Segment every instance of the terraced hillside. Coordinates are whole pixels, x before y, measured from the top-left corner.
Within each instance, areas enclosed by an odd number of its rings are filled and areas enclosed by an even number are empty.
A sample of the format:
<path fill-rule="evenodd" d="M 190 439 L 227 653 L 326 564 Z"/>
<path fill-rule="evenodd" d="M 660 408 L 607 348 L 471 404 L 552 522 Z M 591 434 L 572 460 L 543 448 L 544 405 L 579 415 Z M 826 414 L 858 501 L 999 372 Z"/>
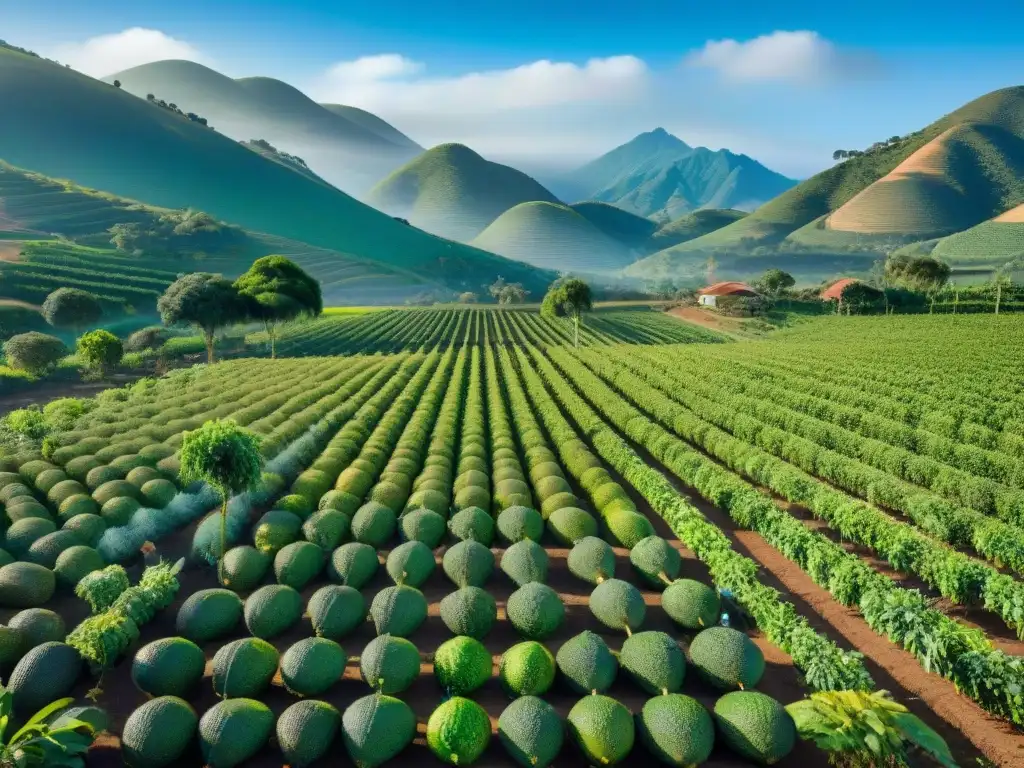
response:
<path fill-rule="evenodd" d="M 157 208 L 0 164 L 0 250 L 0 271 L 8 275 L 0 289 L 0 298 L 19 299 L 38 304 L 48 291 L 60 286 L 72 273 L 65 268 L 73 266 L 90 274 L 75 273 L 88 283 L 103 282 L 85 287 L 122 306 L 129 304 L 140 310 L 153 307 L 152 284 L 141 294 L 133 293 L 134 277 L 158 277 L 165 285 L 174 280 L 177 273 L 202 270 L 220 272 L 232 277 L 244 272 L 254 259 L 273 253 L 287 255 L 320 280 L 326 301 L 334 303 L 397 303 L 419 293 L 444 290 L 444 286 L 433 279 L 391 268 L 382 264 L 284 238 L 228 228 L 218 236 L 206 223 L 193 244 L 190 237 L 171 235 L 141 239 L 142 253 L 133 255 L 134 246 L 114 251 L 112 228 L 135 226 L 141 231 L 171 231 L 162 221 L 167 217 L 182 218 L 183 212 Z M 109 281 L 110 275 L 124 276 L 125 280 Z"/>
<path fill-rule="evenodd" d="M 939 240 L 932 251 L 936 257 L 953 264 L 977 265 L 997 269 L 1014 260 L 1024 258 L 1024 203 L 974 227 Z"/>
<path fill-rule="evenodd" d="M 264 158 L 214 130 L 118 89 L 41 59 L 4 49 L 0 51 L 0 99 L 20 119 L 0 122 L 0 153 L 13 165 L 160 207 L 197 209 L 235 225 L 331 250 L 471 291 L 500 274 L 510 281 L 529 283 L 539 290 L 549 277 L 487 253 L 429 235 L 357 201 L 343 193 Z"/>
<path fill-rule="evenodd" d="M 506 211 L 521 203 L 533 201 L 558 202 L 554 196 L 536 181 L 520 171 L 485 159 L 469 148 L 460 144 L 441 144 L 423 153 L 375 185 L 367 197 L 368 202 L 389 214 L 408 219 L 412 224 L 439 235 L 468 243 Z"/>
<path fill-rule="evenodd" d="M 381 119 L 362 110 L 341 105 L 320 105 L 289 84 L 267 77 L 230 78 L 192 61 L 166 60 L 149 63 L 106 76 L 105 82 L 120 81 L 122 89 L 140 98 L 151 94 L 184 110 L 202 115 L 222 133 L 240 141 L 263 138 L 289 152 L 304 157 L 320 175 L 351 194 L 363 194 L 372 183 L 422 150 L 417 144 Z"/>
<path fill-rule="evenodd" d="M 577 273 L 596 274 L 617 272 L 635 260 L 631 252 L 624 243 L 607 235 L 570 207 L 551 202 L 527 202 L 518 205 L 504 212 L 470 242 L 477 247 L 545 269 Z"/>
<path fill-rule="evenodd" d="M 878 195 L 878 205 L 867 206 L 866 213 L 840 217 L 839 223 L 847 227 L 862 216 L 872 217 L 871 210 L 884 211 L 885 196 L 893 193 L 896 199 L 891 211 L 903 211 L 905 202 L 911 212 L 921 210 L 919 202 L 936 213 L 912 213 L 913 219 L 902 225 L 923 228 L 970 226 L 1018 204 L 1024 199 L 1021 146 L 1024 141 L 1024 85 L 988 93 L 901 140 L 841 162 L 803 182 L 758 209 L 753 214 L 725 228 L 675 247 L 675 251 L 744 251 L 758 245 L 776 245 L 799 228 L 840 209 L 863 192 L 868 203 Z M 952 176 L 936 176 L 934 171 L 922 178 L 883 183 L 872 193 L 865 192 L 920 150 L 946 133 L 954 139 L 945 152 L 943 140 L 925 153 L 935 158 L 945 156 L 956 171 Z M 951 210 L 952 222 L 947 225 L 941 211 L 948 211 L 949 184 L 959 179 L 969 181 L 970 187 L 960 192 L 968 197 L 968 215 Z M 873 230 L 895 226 L 874 218 Z M 911 199 L 904 199 L 904 192 L 911 193 Z M 849 212 L 860 208 L 857 202 Z"/>

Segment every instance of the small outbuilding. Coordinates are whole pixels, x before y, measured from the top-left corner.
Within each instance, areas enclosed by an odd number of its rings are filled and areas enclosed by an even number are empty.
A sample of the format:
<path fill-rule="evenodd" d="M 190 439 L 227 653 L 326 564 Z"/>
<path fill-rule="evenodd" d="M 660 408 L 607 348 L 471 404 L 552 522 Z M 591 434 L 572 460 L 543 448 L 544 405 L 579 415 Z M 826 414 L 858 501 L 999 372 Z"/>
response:
<path fill-rule="evenodd" d="M 820 295 L 821 299 L 825 301 L 834 301 L 841 302 L 844 290 L 850 285 L 861 282 L 853 278 L 844 278 L 835 282 L 823 291 Z"/>
<path fill-rule="evenodd" d="M 732 296 L 755 297 L 759 296 L 758 292 L 746 283 L 731 281 L 717 283 L 700 290 L 698 293 L 698 303 L 701 305 L 715 307 L 719 298 L 727 296 Z"/>

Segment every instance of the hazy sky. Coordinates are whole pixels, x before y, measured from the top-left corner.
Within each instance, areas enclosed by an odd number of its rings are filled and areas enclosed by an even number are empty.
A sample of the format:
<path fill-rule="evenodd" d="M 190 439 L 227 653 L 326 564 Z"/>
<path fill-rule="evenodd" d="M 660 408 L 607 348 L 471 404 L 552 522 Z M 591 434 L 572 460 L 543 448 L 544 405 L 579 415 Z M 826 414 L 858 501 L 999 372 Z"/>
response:
<path fill-rule="evenodd" d="M 459 140 L 492 158 L 516 161 L 528 169 L 541 163 L 575 164 L 607 150 L 639 133 L 660 126 L 692 144 L 743 152 L 784 173 L 801 178 L 829 165 L 835 148 L 862 148 L 877 140 L 915 130 L 988 90 L 1024 83 L 1024 4 L 1019 0 L 931 0 L 864 0 L 857 4 L 733 0 L 726 4 L 677 0 L 517 0 L 513 3 L 457 0 L 362 2 L 299 0 L 104 0 L 0 0 L 1 37 L 97 76 L 163 58 L 192 58 L 232 76 L 265 75 L 286 80 L 318 100 L 351 104 L 372 110 L 425 146 Z"/>

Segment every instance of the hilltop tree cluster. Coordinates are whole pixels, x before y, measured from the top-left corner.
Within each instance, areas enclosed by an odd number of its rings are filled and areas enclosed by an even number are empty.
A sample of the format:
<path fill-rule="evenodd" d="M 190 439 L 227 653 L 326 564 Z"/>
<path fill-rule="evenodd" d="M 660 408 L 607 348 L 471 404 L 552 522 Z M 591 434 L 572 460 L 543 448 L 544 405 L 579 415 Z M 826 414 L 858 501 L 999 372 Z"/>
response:
<path fill-rule="evenodd" d="M 883 141 L 876 142 L 871 145 L 865 150 L 852 150 L 838 149 L 834 151 L 832 157 L 836 161 L 860 156 L 892 147 L 900 144 L 908 138 L 895 135 Z"/>
<path fill-rule="evenodd" d="M 204 126 L 213 128 L 208 123 L 207 119 L 191 112 L 185 112 L 179 108 L 176 104 L 156 98 L 154 94 L 151 93 L 146 95 L 146 100 L 156 105 Z"/>
<path fill-rule="evenodd" d="M 274 155 L 284 162 L 296 164 L 308 170 L 308 165 L 303 158 L 288 153 L 278 149 L 264 139 L 251 139 L 253 140 L 239 142 L 245 146 L 260 149 Z"/>
<path fill-rule="evenodd" d="M 115 224 L 107 230 L 111 235 L 110 243 L 121 252 L 136 255 L 146 252 L 165 254 L 190 255 L 206 252 L 228 252 L 242 248 L 246 244 L 247 236 L 240 227 L 224 223 L 203 212 L 192 209 L 173 211 L 163 215 L 153 223 L 145 224 L 137 222 Z"/>

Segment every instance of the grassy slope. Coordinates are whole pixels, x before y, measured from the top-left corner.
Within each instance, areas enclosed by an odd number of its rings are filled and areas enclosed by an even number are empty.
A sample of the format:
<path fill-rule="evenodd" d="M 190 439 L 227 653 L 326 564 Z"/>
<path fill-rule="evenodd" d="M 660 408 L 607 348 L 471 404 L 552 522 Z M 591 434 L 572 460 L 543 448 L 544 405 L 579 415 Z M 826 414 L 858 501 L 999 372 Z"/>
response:
<path fill-rule="evenodd" d="M 683 216 L 666 224 L 658 229 L 651 237 L 651 245 L 653 250 L 660 250 L 708 234 L 743 218 L 749 214 L 745 212 L 731 209 L 702 209 Z"/>
<path fill-rule="evenodd" d="M 955 266 L 989 267 L 998 268 L 1015 258 L 1024 257 L 1024 204 L 1012 211 L 968 229 L 939 240 L 932 251 L 933 255 Z"/>
<path fill-rule="evenodd" d="M 237 123 L 243 124 L 248 135 L 238 135 L 238 139 L 269 138 L 261 134 L 270 126 L 300 135 L 338 141 L 354 147 L 395 149 L 399 144 L 333 110 L 326 109 L 286 83 L 271 78 L 257 77 L 232 79 L 200 64 L 178 60 L 167 60 L 142 65 L 103 78 L 107 82 L 120 81 L 123 89 L 142 98 L 150 93 L 187 111 L 195 112 L 209 119 L 213 125 L 228 133 L 233 133 Z"/>
<path fill-rule="evenodd" d="M 415 225 L 450 238 L 466 242 L 474 238 L 503 213 L 518 204 L 533 201 L 558 202 L 554 195 L 533 179 L 520 171 L 485 159 L 469 148 L 459 144 L 442 144 L 429 150 L 395 171 L 371 190 L 368 200 L 377 207 L 394 215 L 406 218 Z"/>
<path fill-rule="evenodd" d="M 585 218 L 605 234 L 631 248 L 646 248 L 648 241 L 658 227 L 656 222 L 629 212 L 608 203 L 593 201 L 588 201 L 573 204 L 569 207 Z"/>
<path fill-rule="evenodd" d="M 320 104 L 325 109 L 338 115 L 379 135 L 397 145 L 408 147 L 416 151 L 423 151 L 422 147 L 395 127 L 376 115 L 356 107 L 336 104 Z"/>
<path fill-rule="evenodd" d="M 475 244 L 511 258 L 520 259 L 544 268 L 581 273 L 613 273 L 632 262 L 629 250 L 621 243 L 607 236 L 586 218 L 567 206 L 545 202 L 530 202 L 517 205 L 500 216 L 474 240 Z"/>
<path fill-rule="evenodd" d="M 167 210 L 145 205 L 17 169 L 0 163 L 0 200 L 6 217 L 0 220 L 0 233 L 22 241 L 45 239 L 48 233 L 58 234 L 101 249 L 81 248 L 73 254 L 76 259 L 87 262 L 85 267 L 105 270 L 105 275 L 130 275 L 135 267 L 167 271 L 172 280 L 178 272 L 199 270 L 220 272 L 233 277 L 244 271 L 255 258 L 273 253 L 288 255 L 321 281 L 325 297 L 331 301 L 397 302 L 417 293 L 439 287 L 433 280 L 367 260 L 359 259 L 285 238 L 249 232 L 245 246 L 236 251 L 207 253 L 201 260 L 187 256 L 129 257 L 110 250 L 108 228 L 119 223 L 136 223 L 148 229 Z M 1 296 L 25 295 L 35 300 L 41 287 L 56 287 L 62 277 L 60 270 L 40 268 L 46 261 L 36 258 L 33 279 L 15 279 L 12 272 L 26 272 L 24 265 L 7 267 L 8 274 L 0 288 Z M 16 244 L 17 250 L 31 251 L 27 243 Z M 0 273 L 6 266 L 0 261 Z"/>
<path fill-rule="evenodd" d="M 499 274 L 540 287 L 550 276 L 472 248 L 437 238 L 402 223 L 330 187 L 317 184 L 283 166 L 267 160 L 223 136 L 125 92 L 48 62 L 0 49 L 0 102 L 19 119 L 0 121 L 0 156 L 16 165 L 164 207 L 194 207 L 241 226 L 333 250 L 445 281 L 454 288 L 476 288 Z"/>
<path fill-rule="evenodd" d="M 890 172 L 906 158 L 950 127 L 970 122 L 995 124 L 1019 136 L 1024 136 L 1024 85 L 989 93 L 951 113 L 896 145 L 839 163 L 803 182 L 761 207 L 750 216 L 728 227 L 678 246 L 679 251 L 715 250 L 742 247 L 745 240 L 752 244 L 777 242 L 793 231 L 837 209 L 861 191 Z"/>

